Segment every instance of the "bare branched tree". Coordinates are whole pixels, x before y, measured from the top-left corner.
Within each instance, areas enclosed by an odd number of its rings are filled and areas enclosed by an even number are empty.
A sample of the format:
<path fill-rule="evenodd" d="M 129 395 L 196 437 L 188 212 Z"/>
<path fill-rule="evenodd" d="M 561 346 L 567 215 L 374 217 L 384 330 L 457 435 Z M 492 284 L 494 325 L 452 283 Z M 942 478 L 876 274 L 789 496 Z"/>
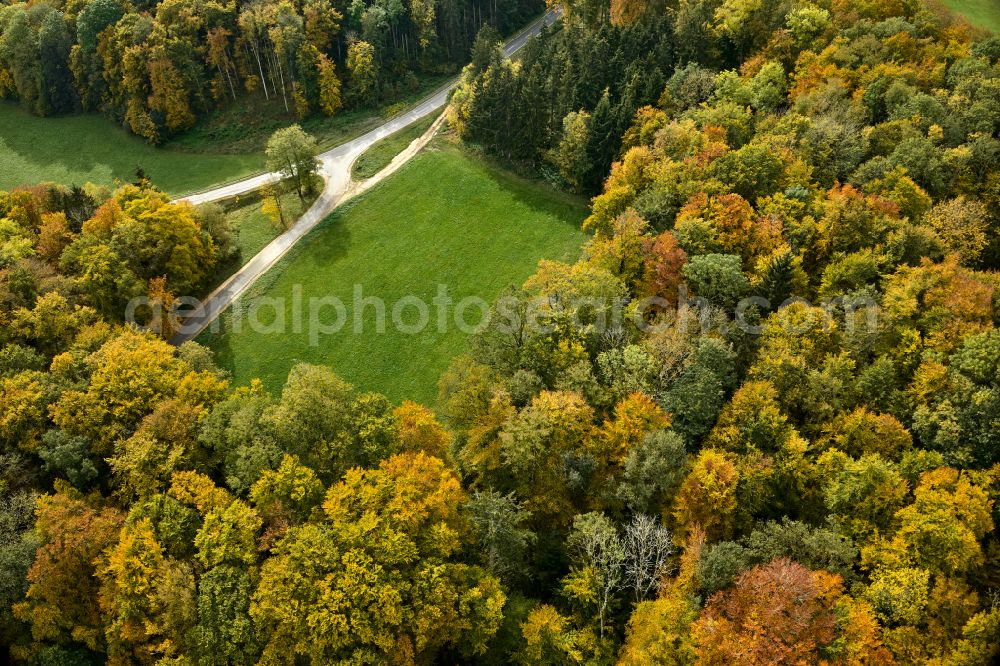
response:
<path fill-rule="evenodd" d="M 624 569 L 626 554 L 623 544 L 612 521 L 601 513 L 594 512 L 575 516 L 573 531 L 567 541 L 571 551 L 575 553 L 580 563 L 593 569 L 598 575 L 601 589 L 598 607 L 601 637 L 604 633 L 606 612 L 615 594 L 625 582 Z"/>
<path fill-rule="evenodd" d="M 671 567 L 669 557 L 674 551 L 670 532 L 652 517 L 644 514 L 636 514 L 631 522 L 626 528 L 624 536 L 624 548 L 626 555 L 624 566 L 625 579 L 631 583 L 636 603 L 648 598 L 658 587 L 663 578 L 670 573 Z"/>

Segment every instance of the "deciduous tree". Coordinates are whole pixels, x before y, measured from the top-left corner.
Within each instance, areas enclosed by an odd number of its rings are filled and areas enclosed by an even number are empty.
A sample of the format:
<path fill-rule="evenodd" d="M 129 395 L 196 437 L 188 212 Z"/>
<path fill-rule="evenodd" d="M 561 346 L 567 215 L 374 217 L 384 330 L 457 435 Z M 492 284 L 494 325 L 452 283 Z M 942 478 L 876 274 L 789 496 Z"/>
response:
<path fill-rule="evenodd" d="M 319 69 L 319 82 L 320 108 L 326 116 L 333 116 L 343 105 L 341 94 L 341 82 L 336 73 L 335 63 L 321 54 Z"/>
<path fill-rule="evenodd" d="M 35 652 L 46 644 L 64 644 L 74 641 L 96 650 L 104 645 L 104 626 L 98 602 L 99 581 L 95 575 L 103 560 L 105 549 L 117 542 L 124 515 L 110 507 L 102 506 L 58 484 L 56 494 L 39 497 L 35 527 L 40 543 L 34 562 L 28 572 L 29 587 L 25 600 L 14 607 L 15 616 L 30 624 Z"/>
<path fill-rule="evenodd" d="M 269 140 L 266 150 L 268 170 L 280 173 L 291 181 L 301 199 L 314 190 L 314 181 L 319 165 L 316 159 L 316 140 L 306 133 L 297 124 L 287 128 L 276 131 Z"/>
<path fill-rule="evenodd" d="M 718 593 L 709 600 L 694 627 L 699 662 L 707 664 L 753 664 L 757 663 L 788 664 L 817 660 L 822 651 L 836 639 L 834 604 L 842 593 L 839 577 L 822 572 L 813 572 L 790 560 L 778 559 L 741 575 L 732 590 Z"/>
<path fill-rule="evenodd" d="M 372 103 L 376 90 L 378 73 L 375 62 L 375 46 L 365 41 L 358 40 L 349 45 L 346 65 L 351 75 L 351 82 L 355 89 L 356 93 L 363 103 Z"/>
<path fill-rule="evenodd" d="M 739 473 L 730 456 L 714 449 L 703 449 L 694 462 L 689 473 L 681 485 L 675 500 L 674 517 L 678 525 L 677 533 L 680 539 L 696 526 L 702 528 L 706 534 L 724 536 L 732 529 L 732 519 L 736 506 L 736 491 L 739 480 Z"/>
<path fill-rule="evenodd" d="M 457 478 L 438 460 L 420 453 L 399 455 L 383 462 L 377 470 L 349 470 L 343 481 L 330 489 L 323 506 L 325 520 L 291 528 L 265 563 L 250 612 L 264 641 L 263 663 L 292 663 L 298 654 L 317 660 L 376 658 L 381 660 L 427 658 L 448 645 L 470 656 L 481 652 L 499 624 L 504 597 L 496 580 L 475 567 L 457 563 L 464 530 L 459 508 L 465 497 Z"/>

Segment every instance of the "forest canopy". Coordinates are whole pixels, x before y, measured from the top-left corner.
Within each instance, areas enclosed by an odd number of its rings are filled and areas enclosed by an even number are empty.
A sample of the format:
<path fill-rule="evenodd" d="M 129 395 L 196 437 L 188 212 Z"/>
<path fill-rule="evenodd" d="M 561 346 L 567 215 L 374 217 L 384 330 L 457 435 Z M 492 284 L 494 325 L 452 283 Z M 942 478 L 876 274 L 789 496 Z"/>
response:
<path fill-rule="evenodd" d="M 111 191 L 41 185 L 0 195 L 0 625 L 12 658 L 31 664 L 831 664 L 981 665 L 994 664 L 1000 644 L 1000 204 L 1000 41 L 916 0 L 562 0 L 562 17 L 512 62 L 497 47 L 502 20 L 482 9 L 493 30 L 463 32 L 473 53 L 448 112 L 451 127 L 468 145 L 592 199 L 587 241 L 575 263 L 546 261 L 493 305 L 495 314 L 441 377 L 437 405 L 399 404 L 352 386 L 327 367 L 297 364 L 278 395 L 256 383 L 234 387 L 206 348 L 190 342 L 175 348 L 151 332 L 122 324 L 124 303 L 135 294 L 165 304 L 197 287 L 230 245 L 217 211 L 173 204 L 143 179 Z M 424 47 L 389 29 L 382 38 L 350 42 L 344 57 L 356 65 L 388 49 L 379 78 L 423 47 L 462 61 L 441 32 Z M 81 30 L 74 52 L 144 25 L 158 35 L 150 12 L 103 12 L 114 0 L 96 0 L 75 13 L 114 29 Z M 5 35 L 32 14 L 58 11 L 15 6 L 0 21 Z M 535 304 L 543 326 L 499 326 Z M 437 27 L 461 2 L 432 3 Z M 626 313 L 617 327 L 601 326 L 604 310 Z M 239 61 L 230 68 L 244 84 L 255 76 Z M 336 9 L 345 22 L 366 2 Z"/>
<path fill-rule="evenodd" d="M 302 118 L 315 114 L 334 115 L 341 107 L 365 107 L 416 87 L 416 74 L 447 73 L 464 64 L 474 37 L 485 24 L 510 33 L 542 10 L 541 0 L 509 0 L 501 3 L 484 0 L 355 0 L 236 1 L 168 0 L 163 1 L 87 0 L 60 2 L 18 2 L 6 0 L 0 4 L 0 96 L 18 100 L 24 107 L 39 115 L 65 114 L 81 110 L 101 112 L 154 144 L 188 129 L 208 113 L 250 95 L 278 101 L 286 113 Z"/>

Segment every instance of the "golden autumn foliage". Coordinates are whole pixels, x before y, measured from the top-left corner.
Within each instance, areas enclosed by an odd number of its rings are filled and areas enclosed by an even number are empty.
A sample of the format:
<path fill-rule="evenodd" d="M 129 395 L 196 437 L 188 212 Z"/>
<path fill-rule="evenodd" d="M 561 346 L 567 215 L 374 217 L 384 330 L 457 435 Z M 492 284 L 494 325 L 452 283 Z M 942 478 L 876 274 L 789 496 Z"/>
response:
<path fill-rule="evenodd" d="M 732 528 L 733 515 L 737 505 L 736 491 L 740 475 L 731 455 L 715 449 L 703 449 L 694 462 L 687 476 L 682 483 L 675 500 L 674 518 L 677 524 L 676 535 L 681 539 L 696 526 L 702 528 L 708 538 L 726 537 Z"/>
<path fill-rule="evenodd" d="M 401 451 L 412 452 L 420 452 L 444 460 L 449 460 L 452 436 L 437 420 L 432 411 L 425 407 L 411 401 L 405 401 L 392 412 L 397 424 Z"/>
<path fill-rule="evenodd" d="M 265 641 L 263 663 L 291 663 L 297 653 L 319 661 L 373 654 L 390 663 L 408 663 L 428 657 L 447 644 L 469 655 L 479 654 L 498 626 L 504 597 L 497 582 L 479 569 L 454 561 L 466 532 L 459 508 L 465 496 L 456 477 L 437 459 L 422 453 L 406 453 L 387 459 L 375 470 L 350 469 L 342 481 L 329 489 L 323 504 L 324 520 L 290 528 L 264 564 L 251 612 Z"/>
<path fill-rule="evenodd" d="M 218 259 L 235 257 L 237 235 L 221 209 L 171 202 L 142 173 L 115 190 L 38 185 L 0 194 L 0 645 L 24 663 L 195 664 L 460 664 L 983 666 L 1000 653 L 1000 548 L 995 521 L 1000 490 L 1000 112 L 1000 43 L 918 0 L 550 0 L 563 14 L 512 60 L 499 42 L 539 8 L 527 0 L 472 4 L 470 0 L 244 2 L 230 6 L 171 0 L 137 8 L 112 0 L 4 6 L 0 11 L 0 91 L 41 111 L 100 108 L 149 141 L 165 141 L 223 102 L 222 124 L 242 113 L 244 91 L 282 118 L 346 114 L 332 124 L 309 119 L 276 133 L 268 147 L 269 169 L 286 171 L 302 197 L 314 185 L 317 145 L 364 107 L 398 109 L 393 97 L 419 91 L 422 74 L 456 72 L 471 51 L 447 114 L 458 139 L 591 201 L 582 253 L 542 258 L 531 276 L 496 299 L 488 322 L 443 376 L 434 408 L 356 388 L 323 365 L 295 364 L 282 387 L 228 385 L 241 360 L 192 343 L 173 348 L 160 336 L 119 325 L 134 298 L 167 310 L 181 295 L 203 291 Z M 275 187 L 264 191 L 264 213 L 283 229 L 292 222 Z M 520 197 L 543 212 L 562 211 L 562 202 Z M 212 121 L 189 140 L 226 138 Z"/>
<path fill-rule="evenodd" d="M 657 430 L 667 428 L 670 424 L 670 417 L 650 397 L 638 392 L 630 395 L 616 405 L 612 418 L 605 421 L 598 436 L 603 439 L 602 446 L 607 448 L 605 455 L 609 464 L 622 464 L 633 446 L 637 444 L 644 436 Z"/>
<path fill-rule="evenodd" d="M 60 483 L 55 494 L 39 499 L 35 528 L 42 542 L 27 577 L 30 585 L 25 601 L 15 606 L 15 616 L 31 624 L 33 640 L 39 643 L 77 641 L 93 649 L 100 649 L 104 643 L 104 626 L 98 601 L 100 584 L 95 574 L 105 556 L 105 549 L 117 542 L 124 515 L 118 510 L 82 496 Z"/>
<path fill-rule="evenodd" d="M 836 625 L 834 606 L 843 593 L 840 578 L 823 572 L 811 572 L 793 561 L 779 559 L 740 575 L 732 589 L 718 594 L 709 599 L 693 630 L 697 645 L 698 663 L 708 665 L 721 664 L 791 664 L 816 661 L 822 649 L 834 642 Z"/>
<path fill-rule="evenodd" d="M 625 642 L 618 660 L 618 666 L 652 666 L 656 664 L 671 666 L 683 666 L 695 662 L 695 644 L 692 633 L 693 624 L 697 620 L 699 611 L 695 596 L 697 585 L 697 565 L 703 551 L 705 534 L 698 526 L 689 531 L 680 560 L 678 575 L 664 585 L 659 598 L 639 603 L 631 616 Z"/>
<path fill-rule="evenodd" d="M 69 432 L 89 437 L 100 450 L 109 453 L 115 440 L 136 427 L 143 417 L 152 412 L 159 401 L 177 395 L 182 389 L 194 389 L 191 380 L 210 373 L 196 373 L 175 355 L 170 345 L 148 333 L 128 332 L 112 339 L 86 358 L 85 362 L 91 373 L 86 391 L 67 391 L 50 409 L 53 420 Z M 225 386 L 212 378 L 212 389 L 206 395 L 199 390 L 191 391 L 196 401 L 201 398 L 212 399 L 214 393 Z"/>

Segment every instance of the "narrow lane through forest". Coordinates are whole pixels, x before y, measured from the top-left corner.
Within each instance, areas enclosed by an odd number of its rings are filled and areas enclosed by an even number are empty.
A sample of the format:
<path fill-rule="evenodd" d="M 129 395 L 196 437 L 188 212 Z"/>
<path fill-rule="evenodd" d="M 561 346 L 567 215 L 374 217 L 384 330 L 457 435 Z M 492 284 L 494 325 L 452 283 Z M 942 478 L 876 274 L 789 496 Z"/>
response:
<path fill-rule="evenodd" d="M 426 134 L 418 139 L 387 168 L 358 187 L 352 187 L 351 168 L 355 160 L 376 143 L 442 108 L 446 104 L 450 91 L 459 84 L 457 78 L 410 109 L 395 116 L 379 127 L 319 155 L 320 167 L 319 172 L 325 182 L 323 191 L 310 208 L 293 224 L 205 298 L 197 307 L 183 316 L 183 324 L 170 341 L 175 345 L 194 339 L 206 329 L 258 279 L 263 275 L 340 204 L 364 190 L 396 170 L 429 140 L 441 123 L 436 122 Z M 178 199 L 195 205 L 229 199 L 256 191 L 264 184 L 278 179 L 278 175 L 271 172 Z M 555 11 L 550 11 L 530 24 L 506 43 L 504 49 L 506 56 L 513 55 L 545 26 L 553 24 L 559 14 Z"/>

